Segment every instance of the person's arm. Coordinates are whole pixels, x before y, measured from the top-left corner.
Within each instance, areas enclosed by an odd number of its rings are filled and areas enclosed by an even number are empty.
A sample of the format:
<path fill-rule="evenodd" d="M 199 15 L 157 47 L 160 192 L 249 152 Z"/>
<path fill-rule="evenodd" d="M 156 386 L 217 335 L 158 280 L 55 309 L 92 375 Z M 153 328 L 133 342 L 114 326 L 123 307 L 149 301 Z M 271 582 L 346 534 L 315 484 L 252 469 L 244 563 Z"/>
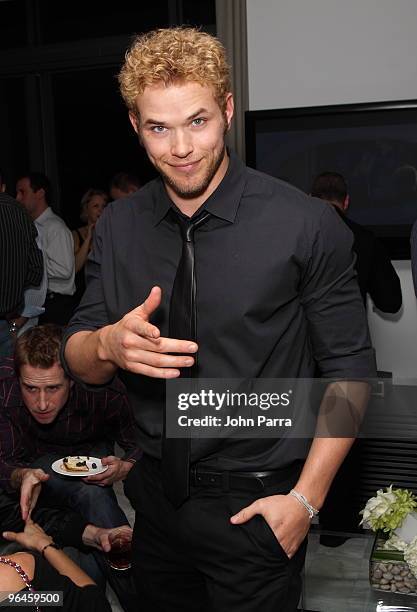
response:
<path fill-rule="evenodd" d="M 383 244 L 374 236 L 373 243 L 373 248 L 371 254 L 371 262 L 369 280 L 369 294 L 375 307 L 386 313 L 395 313 L 399 311 L 402 305 L 402 294 L 400 280 L 391 261 L 388 256 Z"/>
<path fill-rule="evenodd" d="M 144 303 L 127 314 L 117 323 L 103 327 L 96 331 L 79 331 L 70 336 L 65 345 L 65 360 L 72 374 L 86 383 L 95 384 L 104 384 L 112 378 L 119 367 L 146 376 L 168 379 L 179 377 L 181 367 L 191 367 L 194 362 L 192 355 L 198 348 L 194 342 L 161 337 L 158 328 L 149 322 L 150 315 L 158 308 L 161 301 L 161 289 L 154 286 Z"/>
<path fill-rule="evenodd" d="M 32 286 L 39 286 L 42 280 L 43 272 L 43 264 L 44 266 L 42 251 L 38 248 L 37 240 L 38 232 L 33 222 L 25 211 L 21 211 L 25 213 L 23 216 L 23 222 L 25 230 L 27 245 L 27 263 L 26 272 L 25 287 Z"/>
<path fill-rule="evenodd" d="M 83 268 L 85 264 L 90 250 L 92 239 L 94 226 L 89 224 L 87 227 L 86 237 L 80 247 L 80 241 L 77 230 L 74 230 L 72 233 L 74 241 L 75 267 L 75 272 L 77 273 Z"/>
<path fill-rule="evenodd" d="M 79 587 L 96 584 L 93 580 L 77 565 L 60 549 L 56 549 L 50 545 L 53 541 L 52 537 L 48 536 L 39 525 L 28 519 L 25 526 L 24 532 L 20 533 L 10 532 L 4 532 L 3 537 L 7 540 L 16 542 L 24 547 L 41 553 L 48 562 L 61 574 L 66 576 Z"/>
<path fill-rule="evenodd" d="M 11 477 L 11 484 L 14 490 L 20 490 L 20 504 L 22 520 L 25 520 L 30 517 L 40 495 L 42 483 L 47 481 L 49 479 L 49 475 L 39 468 L 27 468 L 21 467 L 13 470 Z"/>
<path fill-rule="evenodd" d="M 15 428 L 5 412 L 0 419 L 0 487 L 8 493 L 12 493 L 20 488 L 20 483 L 17 485 L 16 477 L 12 475 L 19 470 L 25 469 L 24 461 L 22 461 L 22 449 L 26 448 L 25 442 L 19 428 Z M 4 380 L 0 380 L 0 402 L 3 406 L 7 405 L 7 398 L 12 390 L 14 385 L 17 385 L 17 381 L 13 382 L 12 378 L 8 377 Z M 7 377 L 8 365 L 2 368 Z"/>
<path fill-rule="evenodd" d="M 332 482 L 338 470 L 354 442 L 355 437 L 338 438 L 322 437 L 324 432 L 332 427 L 325 427 L 329 419 L 329 413 L 332 409 L 334 404 L 334 395 L 338 390 L 340 383 L 329 384 L 323 398 L 318 419 L 317 431 L 299 479 L 294 487 L 295 491 L 304 496 L 308 503 L 317 511 L 321 509 Z M 261 514 L 265 519 L 274 533 L 277 539 L 289 558 L 293 556 L 304 539 L 310 527 L 311 519 L 308 511 L 295 496 L 288 494 L 272 496 L 256 500 L 253 504 L 243 509 L 230 519 L 233 524 L 245 523 L 257 514 Z M 337 421 L 341 416 L 339 410 L 349 411 L 353 406 L 356 415 L 350 424 L 355 430 L 362 419 L 369 398 L 370 386 L 364 382 L 344 381 L 344 400 L 339 404 L 338 409 L 334 417 Z"/>
<path fill-rule="evenodd" d="M 44 307 L 47 291 L 48 280 L 47 276 L 46 259 L 42 251 L 44 273 L 39 287 L 30 287 L 25 290 L 24 295 L 24 306 L 20 316 L 15 321 L 20 331 L 29 318 L 37 317 L 44 313 Z M 37 242 L 39 249 L 42 249 L 42 242 L 41 235 L 38 233 Z"/>
<path fill-rule="evenodd" d="M 329 384 L 323 397 L 317 421 L 316 434 L 300 477 L 294 488 L 299 494 L 304 495 L 310 505 L 317 510 L 321 508 L 333 479 L 350 448 L 365 410 L 370 391 L 369 383 L 360 380 L 372 377 L 376 374 L 373 351 L 370 343 L 365 312 L 353 269 L 351 252 L 352 234 L 330 208 L 324 211 L 314 234 L 306 264 L 301 289 L 301 299 L 308 325 L 308 331 L 314 358 L 323 376 L 342 381 Z M 290 494 L 272 496 L 257 500 L 231 518 L 233 524 L 245 523 L 256 514 L 262 514 L 288 556 L 292 557 L 307 534 L 310 524 L 309 512 L 298 499 Z M 352 418 L 346 422 L 339 418 L 351 414 Z"/>

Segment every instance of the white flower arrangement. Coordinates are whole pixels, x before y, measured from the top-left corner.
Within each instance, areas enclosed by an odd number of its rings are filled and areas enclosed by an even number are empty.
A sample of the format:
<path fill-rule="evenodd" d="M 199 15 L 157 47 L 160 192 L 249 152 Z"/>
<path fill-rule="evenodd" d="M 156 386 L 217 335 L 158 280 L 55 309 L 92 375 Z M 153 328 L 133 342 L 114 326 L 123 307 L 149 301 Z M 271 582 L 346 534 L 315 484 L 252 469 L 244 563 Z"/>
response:
<path fill-rule="evenodd" d="M 368 526 L 375 532 L 379 530 L 390 534 L 396 529 L 402 525 L 406 516 L 417 508 L 417 499 L 415 495 L 406 489 L 393 489 L 392 485 L 384 491 L 382 489 L 378 490 L 376 496 L 369 499 L 365 507 L 361 512 L 363 516 L 360 524 Z"/>
<path fill-rule="evenodd" d="M 386 550 L 397 550 L 403 552 L 405 562 L 409 565 L 411 571 L 417 578 L 417 547 L 416 520 L 417 516 L 414 512 L 417 508 L 417 497 L 410 491 L 406 489 L 393 489 L 392 485 L 384 491 L 380 489 L 375 497 L 370 498 L 361 513 L 363 517 L 360 523 L 376 532 L 381 531 L 388 533 L 388 538 L 382 548 Z"/>

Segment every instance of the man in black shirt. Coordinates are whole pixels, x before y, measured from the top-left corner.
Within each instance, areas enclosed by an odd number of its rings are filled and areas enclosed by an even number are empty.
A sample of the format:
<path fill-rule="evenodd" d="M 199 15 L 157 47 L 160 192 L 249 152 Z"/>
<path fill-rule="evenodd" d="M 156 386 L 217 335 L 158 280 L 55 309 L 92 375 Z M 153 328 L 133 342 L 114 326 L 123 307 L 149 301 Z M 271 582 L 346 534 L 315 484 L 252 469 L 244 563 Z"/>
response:
<path fill-rule="evenodd" d="M 395 313 L 400 310 L 402 303 L 402 294 L 400 280 L 382 244 L 370 230 L 355 222 L 346 216 L 350 202 L 350 198 L 345 179 L 341 174 L 334 172 L 323 172 L 314 179 L 311 191 L 311 195 L 326 201 L 332 205 L 352 232 L 354 236 L 353 250 L 357 257 L 355 265 L 358 276 L 358 282 L 362 297 L 366 306 L 366 297 L 368 293 L 376 308 L 383 312 L 390 313 Z"/>
<path fill-rule="evenodd" d="M 308 440 L 282 439 L 192 439 L 190 453 L 190 490 L 187 500 L 173 505 L 163 482 L 167 436 L 162 435 L 166 380 L 191 372 L 200 378 L 309 378 L 317 362 L 324 377 L 356 379 L 375 375 L 363 306 L 352 267 L 350 232 L 325 203 L 319 214 L 309 198 L 289 185 L 245 167 L 237 157 L 225 150 L 224 137 L 233 116 L 233 101 L 224 49 L 215 38 L 190 28 L 157 31 L 135 39 L 119 78 L 133 127 L 160 176 L 133 195 L 108 206 L 96 227 L 94 245 L 87 267 L 87 291 L 69 327 L 64 357 L 73 375 L 90 384 L 105 384 L 119 368 L 136 412 L 144 456 L 131 471 L 125 487 L 136 512 L 134 539 L 134 566 L 143 610 L 219 611 L 296 610 L 300 589 L 299 575 L 305 554 L 305 539 L 314 510 L 321 507 L 330 483 L 352 442 L 350 438 L 316 438 L 309 449 Z M 170 299 L 189 251 L 193 253 L 196 288 L 194 307 L 197 321 L 197 336 L 183 339 L 170 335 Z M 184 244 L 179 225 L 189 227 L 199 220 L 200 225 Z M 366 385 L 353 383 L 366 396 Z M 179 469 L 188 463 L 173 459 Z M 184 290 L 184 308 L 189 298 Z"/>
<path fill-rule="evenodd" d="M 41 283 L 43 272 L 43 262 L 42 253 L 39 249 L 36 242 L 37 231 L 33 223 L 27 214 L 18 203 L 4 192 L 5 185 L 0 171 L 0 279 L 1 283 L 0 302 L 0 357 L 12 356 L 13 348 L 13 341 L 18 329 L 13 324 L 14 320 L 18 317 L 23 305 L 23 293 L 25 288 L 31 286 L 37 286 Z"/>

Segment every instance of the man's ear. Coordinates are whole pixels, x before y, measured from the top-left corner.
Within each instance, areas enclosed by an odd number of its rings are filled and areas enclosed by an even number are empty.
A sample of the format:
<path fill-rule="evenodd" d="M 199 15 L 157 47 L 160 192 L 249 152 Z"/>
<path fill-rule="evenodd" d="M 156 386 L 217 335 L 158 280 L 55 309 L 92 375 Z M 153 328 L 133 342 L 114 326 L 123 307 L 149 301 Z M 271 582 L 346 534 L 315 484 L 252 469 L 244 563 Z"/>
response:
<path fill-rule="evenodd" d="M 348 209 L 350 201 L 350 196 L 348 195 L 347 194 L 343 203 L 343 210 L 346 211 Z"/>
<path fill-rule="evenodd" d="M 45 189 L 40 187 L 40 188 L 35 191 L 35 189 L 33 192 L 35 196 L 38 200 L 44 200 L 45 198 Z"/>
<path fill-rule="evenodd" d="M 226 105 L 225 114 L 226 120 L 227 130 L 229 132 L 234 112 L 234 104 L 233 95 L 230 91 L 226 96 Z"/>
<path fill-rule="evenodd" d="M 3 183 L 1 184 L 0 185 L 0 193 L 5 193 L 6 189 L 6 185 L 7 184 Z"/>

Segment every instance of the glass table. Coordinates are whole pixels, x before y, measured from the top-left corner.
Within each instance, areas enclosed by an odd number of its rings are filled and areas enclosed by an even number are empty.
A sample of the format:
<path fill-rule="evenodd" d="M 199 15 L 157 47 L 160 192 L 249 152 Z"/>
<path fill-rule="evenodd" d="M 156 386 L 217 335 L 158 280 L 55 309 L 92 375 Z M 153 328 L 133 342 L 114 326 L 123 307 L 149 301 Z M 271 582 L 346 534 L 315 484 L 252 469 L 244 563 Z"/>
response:
<path fill-rule="evenodd" d="M 306 560 L 303 584 L 303 593 L 300 609 L 311 612 L 417 612 L 417 596 L 386 593 L 372 589 L 369 583 L 369 560 L 374 542 L 375 534 L 367 532 L 352 534 L 336 534 L 332 532 L 317 531 L 313 530 L 309 537 L 309 544 Z M 336 547 L 323 546 L 320 542 L 320 533 L 330 535 L 337 542 L 338 538 L 342 544 Z M 345 536 L 350 536 L 347 540 L 343 542 Z"/>

